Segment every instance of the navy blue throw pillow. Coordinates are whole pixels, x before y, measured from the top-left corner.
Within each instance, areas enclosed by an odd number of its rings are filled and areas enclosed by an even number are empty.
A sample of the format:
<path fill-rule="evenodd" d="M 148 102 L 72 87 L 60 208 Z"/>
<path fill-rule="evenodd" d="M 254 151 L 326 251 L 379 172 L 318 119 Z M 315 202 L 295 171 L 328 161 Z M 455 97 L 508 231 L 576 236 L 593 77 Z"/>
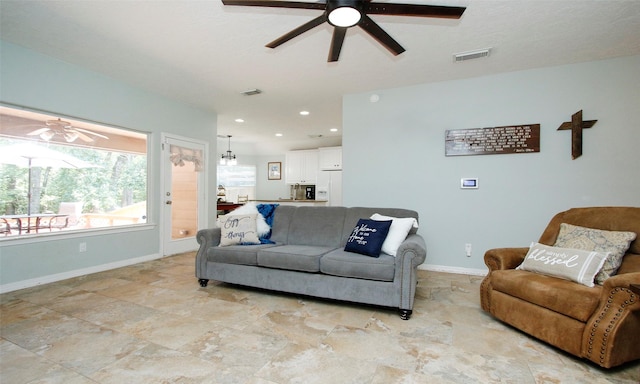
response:
<path fill-rule="evenodd" d="M 379 221 L 368 219 L 360 219 L 349 237 L 344 250 L 350 252 L 361 254 L 374 257 L 379 257 L 381 249 L 389 231 L 392 221 Z"/>

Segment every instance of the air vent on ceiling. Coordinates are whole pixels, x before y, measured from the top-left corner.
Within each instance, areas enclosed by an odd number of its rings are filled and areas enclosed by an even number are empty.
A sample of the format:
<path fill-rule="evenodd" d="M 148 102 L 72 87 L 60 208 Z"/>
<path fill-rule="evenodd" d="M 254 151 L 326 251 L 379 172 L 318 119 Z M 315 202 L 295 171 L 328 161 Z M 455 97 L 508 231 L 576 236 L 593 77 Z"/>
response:
<path fill-rule="evenodd" d="M 262 91 L 261 90 L 256 88 L 257 89 L 249 89 L 241 92 L 241 94 L 248 96 L 256 95 L 262 93 Z"/>
<path fill-rule="evenodd" d="M 454 61 L 455 62 L 460 62 L 475 59 L 486 57 L 490 55 L 491 48 L 486 48 L 488 49 L 484 49 L 466 52 L 458 53 L 453 55 Z"/>

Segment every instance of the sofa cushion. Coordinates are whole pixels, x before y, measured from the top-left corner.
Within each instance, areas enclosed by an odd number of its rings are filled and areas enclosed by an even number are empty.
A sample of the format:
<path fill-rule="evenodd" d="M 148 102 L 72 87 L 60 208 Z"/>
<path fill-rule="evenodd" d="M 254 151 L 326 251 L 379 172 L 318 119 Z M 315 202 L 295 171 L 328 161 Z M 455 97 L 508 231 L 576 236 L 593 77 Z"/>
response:
<path fill-rule="evenodd" d="M 293 206 L 287 206 L 279 205 L 275 210 L 273 218 L 272 230 L 270 240 L 271 240 L 279 244 L 288 244 L 288 236 L 292 215 L 296 211 L 297 207 Z"/>
<path fill-rule="evenodd" d="M 565 315 L 585 323 L 595 311 L 599 303 L 599 298 L 602 286 L 589 287 L 570 281 L 522 270 L 496 270 L 491 273 L 491 286 L 495 290 Z"/>
<path fill-rule="evenodd" d="M 525 270 L 540 273 L 551 276 L 567 279 L 590 287 L 594 287 L 594 279 L 600 270 L 608 255 L 607 253 L 601 253 L 593 251 L 586 251 L 577 249 L 553 247 L 533 242 L 523 262 L 515 269 Z"/>
<path fill-rule="evenodd" d="M 395 272 L 395 257 L 383 253 L 377 258 L 373 258 L 368 256 L 347 252 L 341 249 L 337 249 L 326 254 L 320 260 L 320 271 L 325 274 L 344 277 L 383 281 L 393 281 Z"/>
<path fill-rule="evenodd" d="M 265 267 L 299 271 L 310 272 L 320 272 L 320 260 L 321 256 L 334 249 L 333 247 L 328 247 L 301 245 L 282 245 L 268 248 L 259 251 L 257 257 L 257 262 L 258 266 Z"/>
<path fill-rule="evenodd" d="M 347 208 L 343 207 L 297 207 L 291 218 L 288 235 L 287 244 L 319 246 L 324 246 L 336 248 L 341 246 L 341 241 L 343 230 L 345 215 Z M 349 231 L 353 228 L 352 226 Z"/>
<path fill-rule="evenodd" d="M 392 221 L 379 221 L 368 219 L 360 219 L 354 228 L 344 249 L 346 251 L 374 257 L 379 257 L 381 249 L 389 231 Z"/>
<path fill-rule="evenodd" d="M 231 264 L 250 265 L 257 266 L 257 254 L 258 250 L 275 246 L 268 244 L 262 245 L 234 245 L 223 247 L 210 247 L 207 251 L 207 261 Z"/>
<path fill-rule="evenodd" d="M 631 243 L 637 236 L 635 232 L 621 231 L 611 231 L 577 226 L 561 222 L 559 234 L 554 245 L 559 247 L 574 248 L 588 251 L 609 252 L 602 269 L 596 277 L 596 283 L 602 285 L 606 279 L 616 274 L 622 262 L 623 258 Z"/>

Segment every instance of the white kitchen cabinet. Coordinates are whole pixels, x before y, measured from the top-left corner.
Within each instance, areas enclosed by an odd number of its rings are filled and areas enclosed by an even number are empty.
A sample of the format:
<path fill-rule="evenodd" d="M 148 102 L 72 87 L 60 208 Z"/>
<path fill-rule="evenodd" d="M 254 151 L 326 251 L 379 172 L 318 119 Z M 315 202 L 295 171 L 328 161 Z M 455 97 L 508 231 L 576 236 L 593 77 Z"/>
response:
<path fill-rule="evenodd" d="M 342 170 L 342 147 L 325 147 L 323 148 L 319 148 L 318 152 L 319 156 L 319 163 L 321 171 L 325 171 Z"/>
<path fill-rule="evenodd" d="M 298 151 L 290 151 L 285 154 L 285 182 L 288 184 L 300 184 L 315 185 L 317 180 L 318 168 L 318 150 L 302 150 Z"/>

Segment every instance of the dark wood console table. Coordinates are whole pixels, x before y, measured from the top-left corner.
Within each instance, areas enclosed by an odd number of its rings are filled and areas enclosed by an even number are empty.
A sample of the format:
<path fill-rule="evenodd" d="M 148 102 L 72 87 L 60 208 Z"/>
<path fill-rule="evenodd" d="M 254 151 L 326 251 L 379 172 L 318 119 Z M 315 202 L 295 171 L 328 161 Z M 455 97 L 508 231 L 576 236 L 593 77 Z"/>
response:
<path fill-rule="evenodd" d="M 224 214 L 226 214 L 242 206 L 243 204 L 238 203 L 224 202 L 218 202 L 217 205 L 217 210 L 220 211 L 224 212 Z"/>

